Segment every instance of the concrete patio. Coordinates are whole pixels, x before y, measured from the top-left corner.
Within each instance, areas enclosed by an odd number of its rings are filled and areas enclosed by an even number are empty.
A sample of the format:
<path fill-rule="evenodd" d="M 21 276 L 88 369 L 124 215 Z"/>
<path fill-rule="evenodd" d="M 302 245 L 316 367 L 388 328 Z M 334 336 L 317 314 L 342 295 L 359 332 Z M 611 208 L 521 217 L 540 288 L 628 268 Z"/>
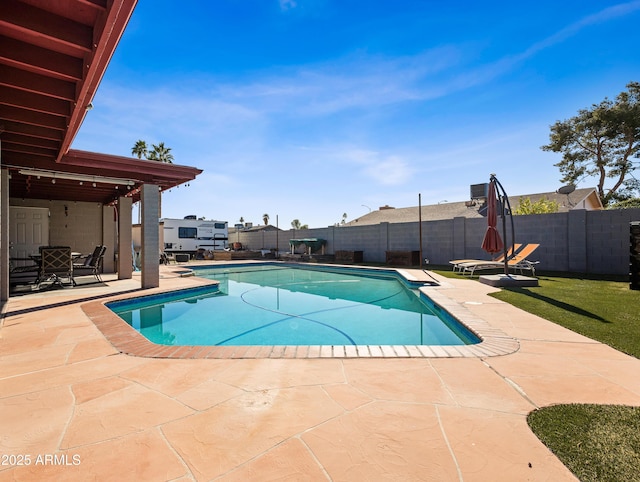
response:
<path fill-rule="evenodd" d="M 338 481 L 383 480 L 492 481 L 503 480 L 577 480 L 528 429 L 525 416 L 533 409 L 556 403 L 604 403 L 640 405 L 639 360 L 486 296 L 497 289 L 467 279 L 447 279 L 438 291 L 519 344 L 517 350 L 507 355 L 474 357 L 409 357 L 381 350 L 381 357 L 357 358 L 353 357 L 170 359 L 125 355 L 113 346 L 84 311 L 82 306 L 121 293 L 134 294 L 140 287 L 139 275 L 130 280 L 107 279 L 105 283 L 12 297 L 3 309 L 5 317 L 0 332 L 0 480 L 241 480 L 327 480 Z M 198 278 L 178 276 L 175 266 L 161 267 L 160 287 L 145 293 L 195 285 Z"/>

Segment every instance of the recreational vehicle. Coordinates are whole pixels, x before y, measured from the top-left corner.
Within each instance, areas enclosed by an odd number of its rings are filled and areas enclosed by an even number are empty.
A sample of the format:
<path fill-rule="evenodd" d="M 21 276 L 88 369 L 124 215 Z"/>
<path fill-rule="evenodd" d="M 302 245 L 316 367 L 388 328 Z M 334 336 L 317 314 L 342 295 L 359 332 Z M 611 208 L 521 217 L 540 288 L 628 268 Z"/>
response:
<path fill-rule="evenodd" d="M 228 244 L 228 222 L 211 220 L 197 219 L 196 216 L 187 216 L 183 219 L 176 219 L 164 218 L 160 220 L 163 229 L 164 247 L 164 251 L 168 253 L 187 253 L 194 256 L 199 250 L 211 251 L 216 250 L 224 250 Z"/>

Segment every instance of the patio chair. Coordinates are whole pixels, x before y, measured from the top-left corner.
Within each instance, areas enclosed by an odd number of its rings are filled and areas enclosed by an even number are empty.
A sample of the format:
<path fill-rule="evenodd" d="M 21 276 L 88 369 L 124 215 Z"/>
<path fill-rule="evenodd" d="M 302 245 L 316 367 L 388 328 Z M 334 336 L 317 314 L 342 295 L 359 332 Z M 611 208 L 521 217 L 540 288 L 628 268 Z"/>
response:
<path fill-rule="evenodd" d="M 452 260 L 448 262 L 453 265 L 453 270 L 454 272 L 463 270 L 461 265 L 467 263 L 471 263 L 494 262 L 504 262 L 504 253 L 501 253 L 500 255 L 490 260 L 468 259 L 464 259 Z M 507 255 L 507 259 L 511 258 L 515 252 L 519 250 L 522 244 L 516 243 L 509 249 Z"/>
<path fill-rule="evenodd" d="M 526 245 L 506 262 L 509 269 L 520 270 L 521 274 L 524 270 L 528 270 L 532 272 L 532 276 L 535 276 L 535 265 L 539 263 L 539 261 L 531 261 L 527 259 L 540 245 L 538 244 L 532 243 Z M 495 269 L 499 269 L 504 266 L 504 262 L 485 261 L 483 262 L 478 262 L 464 263 L 460 265 L 460 272 L 464 274 L 468 272 L 470 276 L 473 276 L 474 272 L 478 270 Z"/>
<path fill-rule="evenodd" d="M 176 259 L 174 253 L 170 253 L 162 252 L 160 254 L 160 263 L 165 265 L 169 265 L 170 262 L 176 263 Z"/>
<path fill-rule="evenodd" d="M 40 271 L 38 277 L 38 289 L 43 282 L 50 282 L 54 285 L 64 286 L 62 279 L 67 277 L 71 285 L 76 285 L 73 275 L 73 268 L 71 251 L 71 247 L 40 247 L 41 260 Z"/>
<path fill-rule="evenodd" d="M 83 257 L 84 261 L 81 263 L 74 263 L 73 268 L 74 276 L 91 275 L 95 276 L 98 281 L 102 281 L 100 274 L 101 274 L 104 255 L 106 251 L 106 246 L 100 245 L 95 247 L 91 255 Z"/>

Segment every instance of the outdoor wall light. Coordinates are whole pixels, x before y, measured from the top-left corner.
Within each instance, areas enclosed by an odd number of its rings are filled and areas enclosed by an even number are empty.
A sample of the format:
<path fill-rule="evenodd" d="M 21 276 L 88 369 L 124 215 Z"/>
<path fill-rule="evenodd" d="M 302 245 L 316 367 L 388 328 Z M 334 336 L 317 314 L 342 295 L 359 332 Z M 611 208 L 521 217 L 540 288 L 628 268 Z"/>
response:
<path fill-rule="evenodd" d="M 108 184 L 122 185 L 131 186 L 135 185 L 135 181 L 130 179 L 124 179 L 111 177 L 95 176 L 53 171 L 24 169 L 19 171 L 20 174 L 28 176 L 35 176 L 39 179 L 42 177 L 52 178 L 52 183 L 56 184 L 54 180 L 59 179 L 93 182 L 93 187 L 96 187 L 96 182 Z"/>

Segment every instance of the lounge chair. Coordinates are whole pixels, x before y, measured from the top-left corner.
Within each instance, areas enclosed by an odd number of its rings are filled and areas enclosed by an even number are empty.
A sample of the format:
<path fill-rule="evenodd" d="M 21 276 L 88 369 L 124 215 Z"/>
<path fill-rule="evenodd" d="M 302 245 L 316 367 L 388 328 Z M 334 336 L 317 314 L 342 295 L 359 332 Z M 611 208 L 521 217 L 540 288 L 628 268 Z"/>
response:
<path fill-rule="evenodd" d="M 448 262 L 453 265 L 453 272 L 462 271 L 462 265 L 467 264 L 473 263 L 494 262 L 498 262 L 502 263 L 504 260 L 504 252 L 498 256 L 490 260 L 468 259 L 464 259 L 452 260 Z M 507 255 L 507 259 L 511 258 L 515 252 L 519 250 L 522 244 L 516 243 L 509 249 Z"/>
<path fill-rule="evenodd" d="M 73 271 L 75 276 L 90 275 L 88 274 L 95 276 L 97 280 L 101 282 L 102 280 L 100 276 L 102 268 L 103 258 L 106 251 L 106 246 L 99 245 L 95 247 L 91 255 L 80 257 L 85 260 L 80 263 L 73 263 Z"/>
<path fill-rule="evenodd" d="M 15 284 L 35 281 L 38 279 L 38 275 L 40 271 L 40 265 L 33 262 L 33 258 L 17 258 L 9 260 L 9 275 L 10 283 Z M 14 261 L 30 261 L 28 265 L 16 266 L 14 265 Z"/>
<path fill-rule="evenodd" d="M 539 263 L 539 261 L 532 262 L 527 259 L 540 245 L 538 244 L 532 243 L 526 245 L 519 251 L 514 254 L 511 258 L 507 260 L 507 266 L 509 269 L 520 270 L 521 274 L 525 270 L 531 271 L 533 276 L 535 276 L 535 265 Z M 504 261 L 500 262 L 492 261 L 481 261 L 479 262 L 463 263 L 459 265 L 459 272 L 464 274 L 468 272 L 471 277 L 476 270 L 499 269 L 504 266 Z"/>

